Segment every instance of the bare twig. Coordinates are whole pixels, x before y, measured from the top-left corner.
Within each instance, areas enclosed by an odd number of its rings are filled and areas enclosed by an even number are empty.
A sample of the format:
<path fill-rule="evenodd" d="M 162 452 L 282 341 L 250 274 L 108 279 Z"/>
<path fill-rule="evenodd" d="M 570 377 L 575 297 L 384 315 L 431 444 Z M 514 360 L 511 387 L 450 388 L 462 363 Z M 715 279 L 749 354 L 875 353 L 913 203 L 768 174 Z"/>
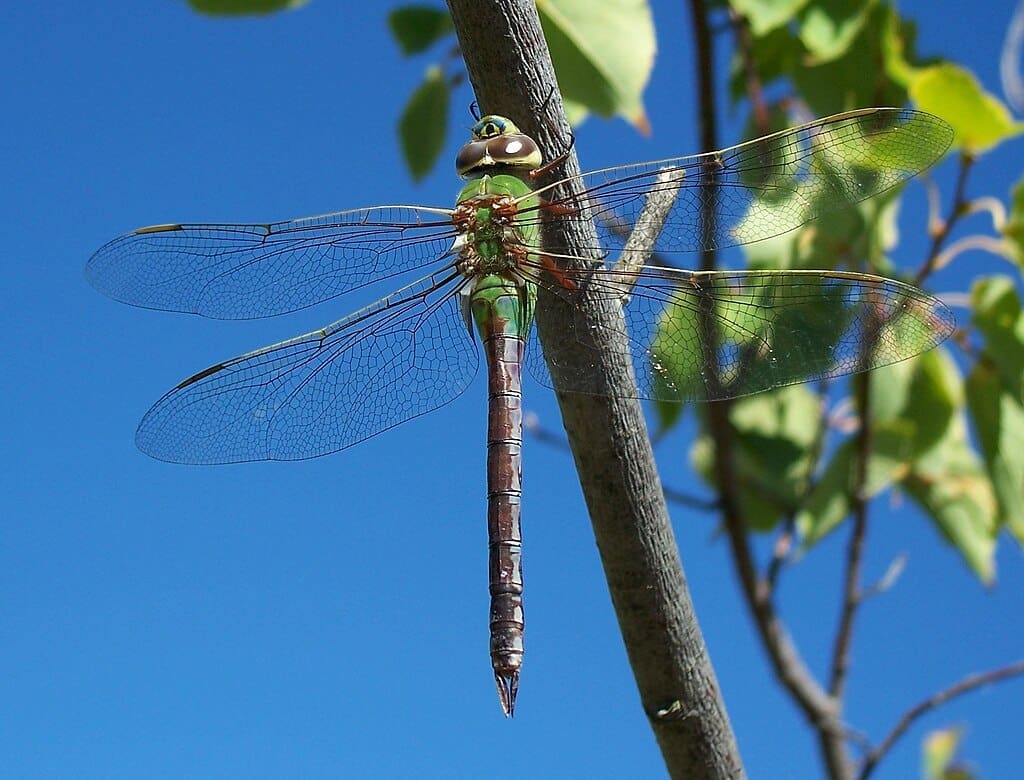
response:
<path fill-rule="evenodd" d="M 1024 674 L 1024 660 L 1009 665 L 985 672 L 967 676 L 962 680 L 926 698 L 906 711 L 882 742 L 866 756 L 858 774 L 858 780 L 867 780 L 880 761 L 916 720 L 928 712 L 957 697 L 986 685 Z"/>
<path fill-rule="evenodd" d="M 869 374 L 860 374 L 856 378 L 858 401 L 862 420 L 856 443 L 856 469 L 855 486 L 851 500 L 853 525 L 846 555 L 841 613 L 833 649 L 831 670 L 828 691 L 835 700 L 842 701 L 849 664 L 849 656 L 855 612 L 861 601 L 860 576 L 865 538 L 867 531 L 867 498 L 865 494 L 873 428 L 869 421 L 870 391 Z M 865 349 L 873 349 L 873 343 Z"/>
<path fill-rule="evenodd" d="M 908 556 L 904 553 L 895 557 L 890 563 L 883 575 L 876 582 L 862 590 L 861 597 L 861 601 L 863 602 L 890 589 L 899 578 L 905 568 Z"/>
<path fill-rule="evenodd" d="M 1004 241 L 994 237 L 982 235 L 971 235 L 957 240 L 940 252 L 936 257 L 932 265 L 934 270 L 942 269 L 955 259 L 958 255 L 971 250 L 978 250 L 985 251 L 1003 258 L 1011 262 L 1016 262 L 1012 248 Z"/>
<path fill-rule="evenodd" d="M 626 240 L 615 269 L 622 276 L 622 303 L 626 302 L 638 274 L 642 267 L 647 264 L 654 253 L 657 239 L 661 232 L 675 202 L 684 179 L 675 170 L 667 169 L 658 173 L 646 197 L 643 206 L 631 233 Z"/>
<path fill-rule="evenodd" d="M 747 528 L 737 499 L 733 428 L 729 416 L 730 403 L 716 402 L 707 405 L 707 425 L 714 444 L 714 467 L 723 521 L 744 599 L 748 606 L 775 673 L 817 732 L 830 768 L 836 767 L 832 777 L 848 777 L 843 731 L 834 702 L 821 687 L 803 661 L 775 609 L 770 582 L 759 577 L 747 534 Z M 694 30 L 699 80 L 699 116 L 702 148 L 708 150 L 719 148 L 715 125 L 716 109 L 712 80 L 713 66 L 712 43 L 703 0 L 690 0 L 691 23 Z M 711 311 L 701 311 L 702 332 L 708 381 L 712 385 L 718 381 L 714 373 L 716 335 Z M 702 222 L 709 230 L 713 226 L 717 208 L 717 192 L 709 187 L 702 198 Z M 702 254 L 701 269 L 712 270 L 716 264 L 716 253 L 706 249 Z"/>
<path fill-rule="evenodd" d="M 753 43 L 747 19 L 730 7 L 730 17 L 733 23 L 738 51 L 741 59 L 746 85 L 746 91 L 751 104 L 751 108 L 757 130 L 757 135 L 766 135 L 771 131 L 770 114 L 764 96 L 761 82 L 753 55 Z"/>
<path fill-rule="evenodd" d="M 783 528 L 774 542 L 772 556 L 766 570 L 765 579 L 769 592 L 774 593 L 777 587 L 779 574 L 792 549 L 795 536 L 795 514 L 788 514 L 785 519 Z"/>
<path fill-rule="evenodd" d="M 568 454 L 570 450 L 568 442 L 564 437 L 541 425 L 536 415 L 528 414 L 524 420 L 524 429 L 539 442 L 543 443 L 561 450 Z M 709 513 L 718 510 L 718 503 L 713 500 L 702 498 L 668 487 L 663 487 L 663 491 L 667 501 L 700 511 Z"/>
<path fill-rule="evenodd" d="M 933 231 L 932 242 L 925 261 L 914 278 L 914 286 L 920 286 L 929 275 L 935 270 L 941 249 L 947 240 L 956 222 L 967 213 L 968 204 L 964 196 L 968 174 L 975 159 L 970 155 L 963 153 L 960 158 L 957 178 L 950 210 L 946 218 L 939 223 Z"/>
<path fill-rule="evenodd" d="M 992 196 L 981 196 L 970 200 L 967 204 L 964 212 L 965 216 L 983 212 L 988 212 L 991 217 L 994 230 L 1001 233 L 1005 229 L 1007 222 L 1007 213 L 1005 205 L 999 198 Z"/>
<path fill-rule="evenodd" d="M 1000 71 L 1004 94 L 1011 105 L 1019 112 L 1024 111 L 1024 81 L 1021 77 L 1021 61 L 1024 48 L 1024 0 L 1020 0 L 1008 26 L 1006 37 L 1000 59 Z"/>

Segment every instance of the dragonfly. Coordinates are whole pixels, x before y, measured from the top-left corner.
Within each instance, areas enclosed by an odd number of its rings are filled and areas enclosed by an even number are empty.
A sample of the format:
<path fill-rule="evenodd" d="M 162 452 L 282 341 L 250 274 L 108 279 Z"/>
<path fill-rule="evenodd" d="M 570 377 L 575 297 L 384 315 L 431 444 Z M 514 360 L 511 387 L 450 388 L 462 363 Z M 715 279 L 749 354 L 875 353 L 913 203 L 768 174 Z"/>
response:
<path fill-rule="evenodd" d="M 480 117 L 456 159 L 456 170 L 466 181 L 452 208 L 389 204 L 267 224 L 164 224 L 136 229 L 105 244 L 87 262 L 86 279 L 103 294 L 135 306 L 226 319 L 261 318 L 301 309 L 380 282 L 397 290 L 327 326 L 208 367 L 181 382 L 156 402 L 137 426 L 136 441 L 142 451 L 160 460 L 193 464 L 305 459 L 337 452 L 451 402 L 471 384 L 484 354 L 488 380 L 487 471 L 491 661 L 501 709 L 508 718 L 514 713 L 525 644 L 521 556 L 522 368 L 554 387 L 533 323 L 539 289 L 558 297 L 575 314 L 561 338 L 581 359 L 555 367 L 561 392 L 605 393 L 585 295 L 615 304 L 621 312 L 621 340 L 637 376 L 633 397 L 678 402 L 719 400 L 863 371 L 909 358 L 939 345 L 955 328 L 953 314 L 940 300 L 908 284 L 878 276 L 840 271 L 683 270 L 652 262 L 657 257 L 745 244 L 778 235 L 896 186 L 940 160 L 952 141 L 952 129 L 938 117 L 909 109 L 871 108 L 831 116 L 722 150 L 558 177 L 558 157 L 546 164 L 537 143 L 506 117 Z M 596 245 L 575 249 L 546 242 L 550 225 L 576 221 L 593 225 Z"/>

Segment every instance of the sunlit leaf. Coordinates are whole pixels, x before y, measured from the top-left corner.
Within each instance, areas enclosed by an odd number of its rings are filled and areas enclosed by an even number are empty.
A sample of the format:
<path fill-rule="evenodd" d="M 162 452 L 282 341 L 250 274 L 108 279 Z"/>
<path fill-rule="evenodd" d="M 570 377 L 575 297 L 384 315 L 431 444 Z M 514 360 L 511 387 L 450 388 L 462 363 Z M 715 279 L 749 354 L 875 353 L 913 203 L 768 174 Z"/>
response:
<path fill-rule="evenodd" d="M 854 438 L 847 439 L 835 451 L 825 470 L 818 477 L 808 498 L 796 516 L 796 523 L 804 547 L 811 547 L 844 522 L 852 508 L 851 498 L 857 491 L 867 500 L 897 484 L 911 472 L 914 426 L 907 421 L 893 420 L 875 425 L 872 431 L 871 448 L 864 477 L 860 478 L 861 467 L 857 461 L 859 454 L 859 442 Z"/>
<path fill-rule="evenodd" d="M 861 0 L 819 0 L 807 7 L 801 15 L 799 36 L 803 43 L 817 62 L 826 62 L 836 59 L 847 52 L 866 23 L 873 3 L 866 3 Z"/>
<path fill-rule="evenodd" d="M 753 530 L 767 530 L 773 527 L 783 515 L 793 511 L 806 489 L 812 467 L 813 447 L 821 426 L 820 399 L 804 386 L 796 385 L 736 400 L 730 410 L 730 416 L 736 435 L 734 446 L 737 492 L 742 513 Z M 690 456 L 698 471 L 710 482 L 714 473 L 712 458 L 713 451 L 710 439 L 705 433 L 695 445 Z"/>
<path fill-rule="evenodd" d="M 850 497 L 857 491 L 865 498 L 871 498 L 900 483 L 913 473 L 915 461 L 942 437 L 949 423 L 952 411 L 937 402 L 928 403 L 926 399 L 942 397 L 943 392 L 935 387 L 933 352 L 877 369 L 869 374 L 872 430 L 869 455 L 864 473 L 858 463 L 859 445 L 854 438 L 848 439 L 835 451 L 825 470 L 816 481 L 810 497 L 797 516 L 797 526 L 806 547 L 816 543 L 845 520 L 852 506 Z M 919 415 L 914 407 L 918 394 L 923 399 Z"/>
<path fill-rule="evenodd" d="M 659 386 L 657 393 L 658 399 L 667 399 L 673 395 L 664 386 L 669 380 L 673 388 L 678 389 L 680 398 L 699 396 L 696 390 L 703 383 L 701 355 L 693 351 L 675 349 L 670 346 L 678 342 L 681 334 L 698 332 L 700 327 L 697 311 L 692 307 L 674 304 L 667 307 L 659 317 L 659 324 L 651 346 L 651 354 L 662 355 L 662 370 L 654 372 L 655 381 Z M 654 407 L 659 421 L 659 430 L 663 432 L 675 424 L 684 409 L 683 404 L 667 400 L 657 400 Z"/>
<path fill-rule="evenodd" d="M 985 350 L 996 367 L 1008 391 L 1018 400 L 1024 396 L 1024 323 L 1020 301 L 1012 278 L 1004 276 L 991 276 L 977 280 L 972 289 L 972 310 L 973 322 L 985 337 Z"/>
<path fill-rule="evenodd" d="M 956 763 L 957 753 L 962 742 L 963 730 L 957 726 L 930 732 L 923 741 L 922 754 L 922 774 L 925 780 L 973 780 L 978 776 L 972 769 L 961 763 Z"/>
<path fill-rule="evenodd" d="M 807 5 L 810 0 L 730 0 L 730 6 L 738 13 L 742 15 L 747 19 L 752 33 L 756 36 L 761 36 L 785 24 L 794 19 L 797 12 Z"/>
<path fill-rule="evenodd" d="M 428 70 L 424 81 L 412 95 L 404 110 L 399 122 L 399 135 L 404 157 L 414 180 L 420 180 L 432 169 L 442 150 L 446 131 L 449 97 L 449 86 L 440 68 L 433 67 Z"/>
<path fill-rule="evenodd" d="M 968 378 L 966 386 L 968 403 L 988 473 L 999 502 L 1000 518 L 1019 541 L 1024 542 L 1024 433 L 1024 408 L 1018 399 L 1007 393 L 991 360 L 981 359 Z"/>
<path fill-rule="evenodd" d="M 911 360 L 882 367 L 872 373 L 870 417 L 876 423 L 886 423 L 898 420 L 912 425 L 910 448 L 906 456 L 916 458 L 926 453 L 945 437 L 963 407 L 963 395 L 960 375 L 955 363 L 943 348 L 939 348 L 925 353 Z M 893 338 L 909 338 L 897 333 Z"/>
<path fill-rule="evenodd" d="M 851 496 L 855 486 L 853 474 L 854 448 L 854 440 L 850 439 L 844 442 L 833 454 L 824 472 L 818 475 L 808 499 L 796 516 L 796 526 L 804 545 L 810 546 L 818 542 L 845 520 L 851 509 Z"/>
<path fill-rule="evenodd" d="M 891 20 L 892 11 L 885 5 L 873 2 L 867 15 L 859 25 L 857 35 L 845 48 L 842 55 L 822 63 L 809 57 L 803 58 L 797 62 L 791 74 L 794 83 L 813 114 L 824 115 L 868 105 L 902 105 L 907 101 L 904 86 L 885 78 L 870 78 L 866 75 L 879 73 L 879 63 L 885 62 L 886 54 L 896 46 L 889 38 L 901 34 L 902 28 Z"/>
<path fill-rule="evenodd" d="M 890 462 L 890 474 L 926 511 L 944 537 L 957 548 L 968 564 L 983 581 L 989 582 L 994 575 L 993 555 L 998 524 L 998 510 L 992 485 L 976 456 L 967 434 L 962 382 L 956 363 L 941 347 L 904 362 L 877 369 L 872 375 L 870 416 L 876 428 L 872 454 L 882 453 Z M 899 472 L 892 470 L 899 463 Z"/>
<path fill-rule="evenodd" d="M 607 117 L 621 115 L 643 132 L 647 132 L 648 125 L 641 97 L 653 67 L 656 45 L 652 16 L 646 0 L 605 0 L 597 4 L 589 0 L 538 0 L 537 6 L 563 98 L 580 114 L 583 109 Z"/>
<path fill-rule="evenodd" d="M 388 16 L 388 25 L 403 54 L 408 56 L 425 50 L 452 32 L 453 28 L 450 15 L 441 7 L 415 5 L 399 7 L 391 11 Z"/>
<path fill-rule="evenodd" d="M 961 554 L 969 566 L 984 583 L 991 583 L 995 575 L 994 550 L 998 525 L 995 501 L 990 483 L 973 457 L 973 452 L 965 442 L 951 442 L 944 452 L 945 461 L 933 471 L 919 474 L 904 483 L 905 488 L 929 514 L 945 537 Z"/>
<path fill-rule="evenodd" d="M 1014 121 L 1005 105 L 983 89 L 973 74 L 957 65 L 946 63 L 925 68 L 916 73 L 909 86 L 910 95 L 918 107 L 943 118 L 953 126 L 956 132 L 955 144 L 973 153 L 981 153 L 1024 131 L 1024 123 Z"/>

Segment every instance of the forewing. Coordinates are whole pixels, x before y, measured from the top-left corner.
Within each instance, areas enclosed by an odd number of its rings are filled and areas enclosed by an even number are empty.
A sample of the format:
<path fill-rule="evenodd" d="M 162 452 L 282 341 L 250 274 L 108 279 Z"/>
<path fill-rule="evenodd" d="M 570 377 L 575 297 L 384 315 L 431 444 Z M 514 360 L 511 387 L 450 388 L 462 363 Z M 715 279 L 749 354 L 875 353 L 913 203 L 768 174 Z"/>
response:
<path fill-rule="evenodd" d="M 175 462 L 205 464 L 266 460 L 299 460 L 338 451 L 449 402 L 466 388 L 477 371 L 478 353 L 463 322 L 456 291 L 462 281 L 452 273 L 430 276 L 325 328 L 218 364 L 181 383 L 157 402 L 140 422 L 136 439 L 141 450 L 158 459 Z"/>
<path fill-rule="evenodd" d="M 586 192 L 581 198 L 564 197 L 558 183 L 538 191 L 547 202 L 533 219 L 552 221 L 596 219 L 599 245 L 588 250 L 600 253 L 622 246 L 653 192 L 671 205 L 663 226 L 647 249 L 662 253 L 689 252 L 744 244 L 780 235 L 810 221 L 884 191 L 912 177 L 937 161 L 950 145 L 954 132 L 943 120 L 926 113 L 904 109 L 875 108 L 836 115 L 717 152 L 630 165 L 581 174 L 579 183 Z M 545 248 L 556 256 L 568 250 L 549 241 Z"/>
<path fill-rule="evenodd" d="M 108 242 L 93 255 L 86 266 L 86 277 L 95 288 L 116 300 L 147 308 L 187 312 L 220 319 L 248 319 L 284 313 L 325 301 L 345 292 L 430 265 L 447 256 L 455 236 L 448 210 L 401 206 L 381 206 L 269 224 L 174 224 L 142 228 Z"/>

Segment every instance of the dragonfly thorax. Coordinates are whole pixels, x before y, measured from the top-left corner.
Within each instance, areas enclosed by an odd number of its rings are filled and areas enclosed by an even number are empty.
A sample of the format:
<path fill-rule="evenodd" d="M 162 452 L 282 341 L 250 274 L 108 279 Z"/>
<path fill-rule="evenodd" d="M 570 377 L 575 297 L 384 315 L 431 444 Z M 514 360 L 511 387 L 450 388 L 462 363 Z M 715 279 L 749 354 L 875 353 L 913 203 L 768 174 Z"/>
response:
<path fill-rule="evenodd" d="M 519 207 L 517 201 L 508 194 L 489 191 L 494 180 L 489 176 L 480 181 L 483 192 L 460 200 L 453 214 L 453 221 L 460 235 L 458 257 L 456 265 L 460 273 L 467 278 L 474 278 L 486 275 L 498 275 L 510 278 L 517 276 L 513 271 L 520 268 L 528 256 L 525 239 L 516 223 Z"/>

